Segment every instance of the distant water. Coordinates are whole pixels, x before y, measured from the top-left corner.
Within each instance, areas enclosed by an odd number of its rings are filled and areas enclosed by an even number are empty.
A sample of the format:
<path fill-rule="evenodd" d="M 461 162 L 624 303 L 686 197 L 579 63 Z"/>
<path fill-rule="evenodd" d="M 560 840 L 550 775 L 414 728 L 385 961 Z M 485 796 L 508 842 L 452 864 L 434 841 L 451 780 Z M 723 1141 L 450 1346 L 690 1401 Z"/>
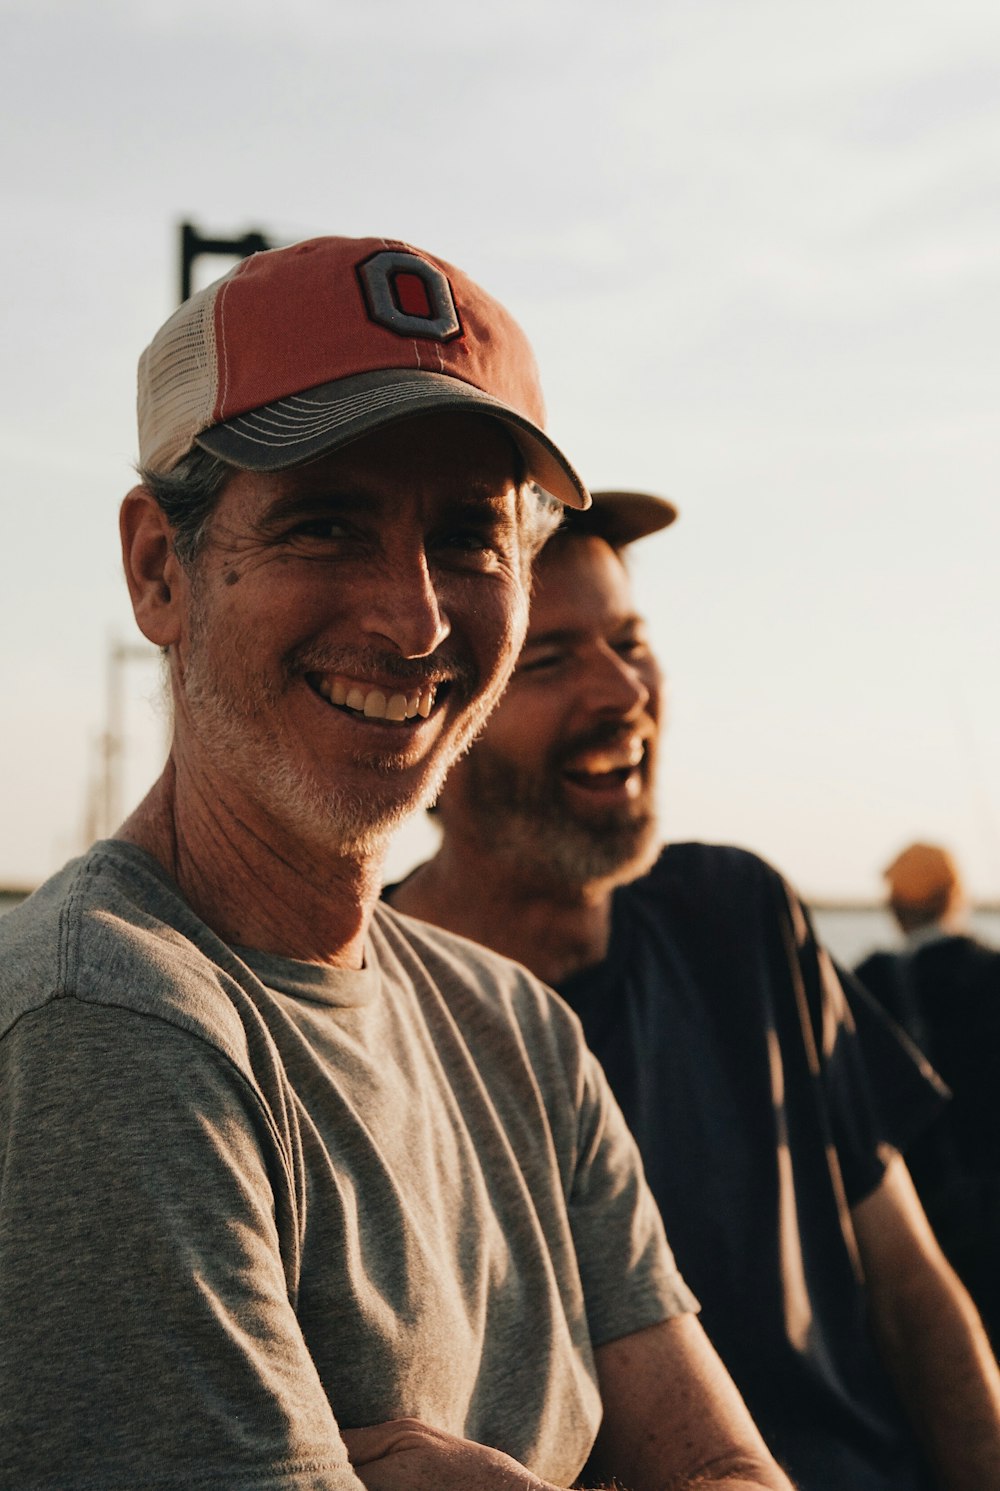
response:
<path fill-rule="evenodd" d="M 0 888 L 0 915 L 11 909 L 27 896 L 28 890 Z"/>
<path fill-rule="evenodd" d="M 868 905 L 825 905 L 815 902 L 812 907 L 813 919 L 820 937 L 837 960 L 851 968 L 871 952 L 884 949 L 898 949 L 901 945 L 901 937 L 894 921 L 883 907 Z M 983 941 L 1000 948 L 1000 907 L 992 906 L 975 910 L 971 917 L 971 931 Z"/>
<path fill-rule="evenodd" d="M 853 967 L 870 952 L 881 949 L 893 949 L 900 946 L 901 940 L 897 929 L 888 912 L 880 906 L 864 904 L 825 904 L 816 902 L 810 907 L 819 936 L 836 959 L 847 967 Z M 976 909 L 971 918 L 972 931 L 985 942 L 1000 948 L 1000 905 Z M 0 888 L 0 916 L 19 902 L 27 892 Z"/>

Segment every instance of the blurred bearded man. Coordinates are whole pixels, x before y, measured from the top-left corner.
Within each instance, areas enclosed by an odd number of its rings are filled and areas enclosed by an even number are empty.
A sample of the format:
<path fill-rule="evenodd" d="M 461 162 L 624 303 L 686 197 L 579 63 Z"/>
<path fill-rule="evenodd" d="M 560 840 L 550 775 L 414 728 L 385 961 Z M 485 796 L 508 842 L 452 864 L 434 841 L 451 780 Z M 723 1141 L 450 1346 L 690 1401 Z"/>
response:
<path fill-rule="evenodd" d="M 525 880 L 549 886 L 611 886 L 626 882 L 650 867 L 659 853 L 653 795 L 656 736 L 653 720 L 640 729 L 625 728 L 613 721 L 598 723 L 551 747 L 535 773 L 486 744 L 471 754 L 462 769 L 467 777 L 467 801 L 481 833 L 492 837 L 505 858 L 522 866 Z M 595 778 L 607 775 L 613 781 L 618 773 L 633 773 L 631 792 L 604 792 L 618 801 L 604 802 Z M 589 794 L 594 801 L 585 815 L 575 813 L 570 800 L 574 792 Z"/>
<path fill-rule="evenodd" d="M 1000 1376 L 975 1310 L 931 1235 L 899 1152 L 941 1105 L 940 1089 L 864 994 L 841 979 L 814 937 L 806 910 L 778 874 L 746 851 L 698 844 L 657 847 L 653 799 L 663 682 L 620 555 L 624 547 L 674 520 L 673 505 L 645 493 L 605 492 L 584 512 L 571 512 L 536 560 L 529 630 L 514 676 L 482 736 L 449 775 L 435 812 L 443 834 L 438 854 L 387 894 L 391 905 L 503 951 L 555 986 L 578 1015 L 632 1128 L 681 1267 L 701 1298 L 705 1326 L 779 1459 L 804 1491 L 969 1491 L 1000 1482 Z"/>

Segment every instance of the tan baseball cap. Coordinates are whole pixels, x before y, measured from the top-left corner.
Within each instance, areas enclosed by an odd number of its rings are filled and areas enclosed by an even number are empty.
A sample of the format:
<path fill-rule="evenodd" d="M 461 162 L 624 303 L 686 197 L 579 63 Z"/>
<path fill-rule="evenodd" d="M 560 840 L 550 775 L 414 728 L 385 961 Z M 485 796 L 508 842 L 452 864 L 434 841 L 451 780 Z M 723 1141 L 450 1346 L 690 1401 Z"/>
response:
<path fill-rule="evenodd" d="M 508 312 L 460 270 L 399 240 L 323 237 L 252 255 L 212 285 L 188 299 L 161 328 L 140 359 L 138 381 L 140 466 L 166 474 L 196 444 L 241 469 L 275 471 L 302 464 L 395 421 L 441 411 L 480 413 L 505 425 L 524 457 L 527 476 L 564 503 L 582 509 L 590 503 L 586 487 L 566 457 L 544 431 L 545 408 L 534 356 L 524 333 Z"/>
<path fill-rule="evenodd" d="M 626 490 L 596 490 L 591 492 L 591 506 L 585 511 L 566 511 L 563 522 L 564 529 L 589 533 L 603 539 L 617 550 L 665 528 L 680 516 L 677 508 L 669 499 L 642 491 Z"/>

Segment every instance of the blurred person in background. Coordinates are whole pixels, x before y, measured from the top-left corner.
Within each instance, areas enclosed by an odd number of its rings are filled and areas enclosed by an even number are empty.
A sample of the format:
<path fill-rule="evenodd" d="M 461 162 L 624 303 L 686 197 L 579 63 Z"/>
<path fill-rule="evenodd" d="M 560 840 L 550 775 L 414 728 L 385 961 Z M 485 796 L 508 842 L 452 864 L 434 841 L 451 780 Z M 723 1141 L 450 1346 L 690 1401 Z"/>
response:
<path fill-rule="evenodd" d="M 940 845 L 916 842 L 905 849 L 885 868 L 889 907 L 905 939 L 902 950 L 874 952 L 858 965 L 855 973 L 910 1035 L 952 1090 L 952 1101 L 917 1141 L 909 1159 L 927 1213 L 944 1249 L 976 1300 L 995 1346 L 1000 1342 L 1000 951 L 981 942 L 968 930 L 969 902 L 959 869 L 951 853 Z"/>
<path fill-rule="evenodd" d="M 481 737 L 447 777 L 435 811 L 442 835 L 439 852 L 386 894 L 393 905 L 513 956 L 555 987 L 579 1016 L 632 1128 L 678 1259 L 702 1302 L 704 1323 L 780 1461 L 805 1491 L 980 1491 L 1000 1485 L 1000 1378 L 974 1307 L 934 1241 L 900 1153 L 941 1105 L 941 1090 L 866 993 L 835 971 L 795 893 L 774 869 L 744 850 L 693 843 L 659 846 L 653 796 L 664 711 L 661 674 L 632 595 L 622 550 L 674 521 L 674 506 L 648 493 L 604 492 L 587 512 L 570 513 L 536 559 L 528 634 L 511 682 Z"/>

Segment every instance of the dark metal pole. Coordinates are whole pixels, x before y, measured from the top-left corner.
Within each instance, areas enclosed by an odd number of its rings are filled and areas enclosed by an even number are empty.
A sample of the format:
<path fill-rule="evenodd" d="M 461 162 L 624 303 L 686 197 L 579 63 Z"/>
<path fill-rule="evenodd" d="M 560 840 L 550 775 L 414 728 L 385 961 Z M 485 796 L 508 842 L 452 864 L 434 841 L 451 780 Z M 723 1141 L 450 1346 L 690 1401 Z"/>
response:
<path fill-rule="evenodd" d="M 195 261 L 203 255 L 217 255 L 232 258 L 244 258 L 254 253 L 266 250 L 272 246 L 264 234 L 255 230 L 248 231 L 239 237 L 228 238 L 203 236 L 195 226 L 184 222 L 181 226 L 180 265 L 180 300 L 185 301 L 191 294 L 192 268 Z"/>

